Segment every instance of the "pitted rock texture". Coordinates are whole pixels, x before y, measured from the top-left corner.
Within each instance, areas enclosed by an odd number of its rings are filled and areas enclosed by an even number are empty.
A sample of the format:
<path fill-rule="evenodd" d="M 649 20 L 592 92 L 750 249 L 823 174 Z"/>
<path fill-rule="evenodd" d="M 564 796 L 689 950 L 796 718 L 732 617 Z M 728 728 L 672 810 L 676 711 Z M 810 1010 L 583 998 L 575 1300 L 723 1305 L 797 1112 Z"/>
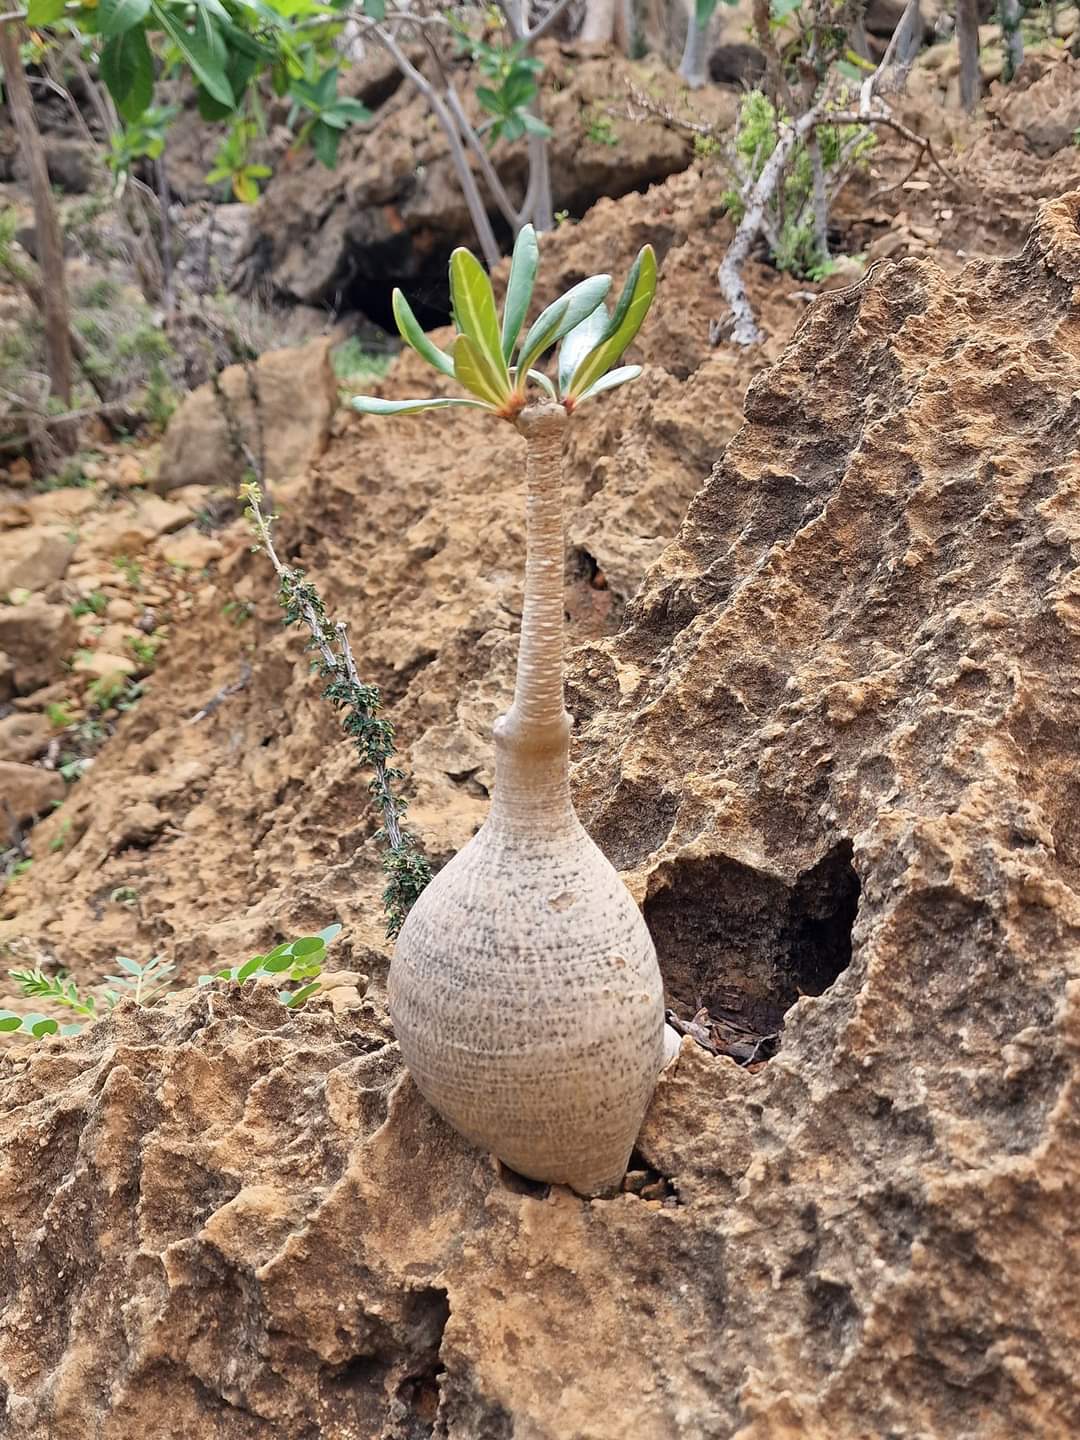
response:
<path fill-rule="evenodd" d="M 186 529 L 153 547 L 213 542 L 213 584 L 189 570 L 196 595 L 178 616 L 140 699 L 61 809 L 35 827 L 32 871 L 13 880 L 1 900 L 0 940 L 15 946 L 13 964 L 64 965 L 84 982 L 113 970 L 112 956 L 165 953 L 187 977 L 269 947 L 270 941 L 342 920 L 352 943 L 387 950 L 380 898 L 385 883 L 364 771 L 311 673 L 304 634 L 283 630 L 271 567 L 239 520 L 209 536 Z M 492 724 L 511 701 L 524 567 L 524 444 L 510 427 L 479 412 L 460 409 L 387 421 L 341 408 L 327 450 L 302 480 L 273 485 L 278 550 L 315 579 L 333 615 L 346 621 L 361 675 L 381 686 L 408 776 L 409 823 L 439 863 L 460 849 L 486 815 L 493 772 Z M 620 285 L 641 245 L 652 242 L 660 258 L 660 299 L 628 357 L 646 365 L 637 383 L 583 408 L 571 426 L 564 470 L 571 642 L 617 630 L 625 603 L 679 526 L 688 503 L 740 422 L 742 395 L 752 374 L 778 352 L 794 318 L 784 279 L 762 266 L 751 267 L 750 282 L 773 337 L 763 353 L 708 347 L 708 321 L 720 304 L 714 276 L 732 228 L 717 218 L 718 192 L 686 173 L 647 193 L 599 203 L 582 223 L 546 236 L 536 312 L 602 262 Z M 353 384 L 394 399 L 431 393 L 441 378 L 410 351 L 395 360 L 387 377 Z M 184 408 L 177 416 L 188 452 L 227 475 L 235 460 L 215 417 L 200 448 Z M 21 689 L 23 660 L 34 658 L 34 626 L 26 631 L 27 656 L 4 638 L 5 616 L 20 617 L 23 607 L 0 607 L 0 649 L 10 652 Z M 136 552 L 104 532 L 94 546 L 102 556 Z M 250 671 L 249 679 L 196 724 L 191 718 Z M 70 629 L 65 656 L 80 643 L 66 607 L 50 608 Z M 170 494 L 203 510 L 207 492 L 186 489 Z M 63 672 L 54 646 L 36 683 Z M 140 513 L 109 514 L 118 527 L 145 526 Z M 130 822 L 135 809 L 156 816 L 153 830 Z M 295 353 L 272 352 L 280 375 Z M 244 438 L 257 454 L 260 435 L 248 428 Z M 237 419 L 246 419 L 242 373 Z M 84 536 L 98 520 L 82 517 Z"/>
<path fill-rule="evenodd" d="M 11 1436 L 245 1440 L 775 1440 L 889 1436 L 899 1440 L 1057 1440 L 1080 1429 L 1078 1230 L 1080 1205 L 1080 913 L 1075 756 L 1079 692 L 1080 193 L 1046 206 L 1022 256 L 946 278 L 929 262 L 906 262 L 879 276 L 858 303 L 823 301 L 779 363 L 750 387 L 745 425 L 647 578 L 621 635 L 578 652 L 570 695 L 583 730 L 578 802 L 646 905 L 675 1006 L 777 1007 L 788 1000 L 777 1058 L 749 1070 L 684 1043 L 675 1069 L 662 1080 L 633 1161 L 636 1192 L 594 1203 L 524 1184 L 458 1140 L 404 1079 L 376 997 L 351 1011 L 287 1014 L 265 990 L 195 995 L 166 1010 L 122 1009 L 72 1042 L 51 1041 L 0 1061 L 0 1374 Z"/>

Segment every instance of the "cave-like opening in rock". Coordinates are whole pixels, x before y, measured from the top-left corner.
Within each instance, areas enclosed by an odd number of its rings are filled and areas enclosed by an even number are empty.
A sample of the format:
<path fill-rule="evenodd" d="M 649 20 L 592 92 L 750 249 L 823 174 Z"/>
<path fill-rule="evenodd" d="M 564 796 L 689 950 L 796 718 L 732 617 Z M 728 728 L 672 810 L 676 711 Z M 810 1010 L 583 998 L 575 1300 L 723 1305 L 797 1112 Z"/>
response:
<path fill-rule="evenodd" d="M 645 917 L 657 948 L 669 1005 L 679 1019 L 690 1021 L 702 1008 L 708 1011 L 712 1039 L 723 1052 L 744 1060 L 767 1058 L 776 1049 L 757 1045 L 758 1039 L 779 1034 L 785 1014 L 801 995 L 819 995 L 829 988 L 850 962 L 860 888 L 851 842 L 843 839 L 790 886 L 777 877 L 723 855 L 680 859 L 673 863 L 663 887 L 645 901 Z"/>

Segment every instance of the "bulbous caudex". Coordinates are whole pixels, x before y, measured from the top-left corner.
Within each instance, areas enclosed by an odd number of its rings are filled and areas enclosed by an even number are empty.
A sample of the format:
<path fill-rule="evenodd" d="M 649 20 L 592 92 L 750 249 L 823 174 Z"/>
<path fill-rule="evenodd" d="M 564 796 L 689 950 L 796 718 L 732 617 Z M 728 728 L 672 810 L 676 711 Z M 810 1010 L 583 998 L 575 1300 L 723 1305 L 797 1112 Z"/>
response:
<path fill-rule="evenodd" d="M 515 692 L 511 708 L 495 725 L 496 775 L 490 815 L 476 835 L 433 880 L 413 907 L 398 938 L 389 977 L 390 1011 L 406 1064 L 424 1096 L 461 1134 L 528 1178 L 566 1184 L 585 1196 L 611 1192 L 621 1181 L 660 1070 L 664 1047 L 663 991 L 655 950 L 644 920 L 619 876 L 580 824 L 571 801 L 569 783 L 569 721 L 563 692 L 564 562 L 561 473 L 567 414 L 561 405 L 546 402 L 525 407 L 514 422 L 527 443 L 527 554 L 524 605 Z"/>

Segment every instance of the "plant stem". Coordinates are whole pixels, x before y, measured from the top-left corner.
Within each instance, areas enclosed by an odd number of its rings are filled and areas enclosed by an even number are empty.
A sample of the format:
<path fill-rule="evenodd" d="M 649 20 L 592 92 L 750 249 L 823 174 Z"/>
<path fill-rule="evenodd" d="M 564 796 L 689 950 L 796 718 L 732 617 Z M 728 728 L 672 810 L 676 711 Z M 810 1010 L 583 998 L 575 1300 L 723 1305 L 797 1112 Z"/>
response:
<path fill-rule="evenodd" d="M 402 778 L 402 772 L 389 763 L 394 756 L 394 736 L 391 724 L 377 715 L 381 703 L 378 687 L 361 683 L 343 622 L 331 622 L 320 597 L 301 571 L 285 565 L 276 553 L 270 534 L 272 519 L 263 514 L 257 483 L 246 483 L 241 492 L 259 546 L 269 557 L 280 582 L 280 601 L 286 612 L 286 623 L 301 622 L 311 634 L 313 647 L 320 657 L 320 670 L 327 682 L 323 695 L 344 713 L 343 728 L 375 775 L 368 787 L 384 822 L 378 837 L 388 842 L 382 865 L 388 880 L 383 896 L 388 938 L 397 936 L 412 904 L 430 881 L 432 872 L 410 833 L 400 826 L 407 803 L 394 792 L 393 783 Z"/>
<path fill-rule="evenodd" d="M 50 186 L 45 151 L 35 117 L 32 99 L 20 57 L 17 23 L 0 23 L 0 63 L 4 71 L 8 103 L 18 138 L 29 170 L 39 261 L 44 281 L 45 341 L 52 392 L 66 407 L 70 407 L 72 395 L 72 362 L 68 300 L 62 243 L 56 209 Z"/>
<path fill-rule="evenodd" d="M 567 422 L 566 412 L 553 402 L 529 406 L 516 422 L 527 443 L 527 547 L 523 609 L 514 698 L 508 712 L 496 722 L 497 773 L 491 813 L 492 823 L 532 836 L 576 826 L 569 793 L 569 741 L 571 722 L 565 708 L 563 680 L 564 617 L 564 532 L 562 502 L 562 454 Z"/>

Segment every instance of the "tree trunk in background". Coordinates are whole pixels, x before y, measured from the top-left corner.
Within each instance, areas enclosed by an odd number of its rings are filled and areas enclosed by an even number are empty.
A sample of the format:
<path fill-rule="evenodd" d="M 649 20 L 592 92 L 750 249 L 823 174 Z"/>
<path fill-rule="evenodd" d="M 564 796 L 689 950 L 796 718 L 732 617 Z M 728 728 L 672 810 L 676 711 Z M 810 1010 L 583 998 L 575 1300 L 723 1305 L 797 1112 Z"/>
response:
<path fill-rule="evenodd" d="M 979 65 L 978 10 L 977 0 L 956 0 L 956 31 L 960 68 L 960 97 L 963 108 L 969 113 L 973 112 L 980 96 L 981 80 Z"/>
<path fill-rule="evenodd" d="M 1023 61 L 1023 41 L 1020 29 L 1021 15 L 1020 0 L 1000 0 L 999 7 L 1004 55 L 1003 77 L 1007 84 L 1014 78 Z"/>
<path fill-rule="evenodd" d="M 30 90 L 20 61 L 18 29 L 15 23 L 0 23 L 0 63 L 3 67 L 9 109 L 28 168 L 34 212 L 39 264 L 44 284 L 44 319 L 47 360 L 52 394 L 66 406 L 70 406 L 72 391 L 72 359 L 69 312 L 61 235 L 54 201 L 49 181 L 45 151 L 37 125 Z"/>
<path fill-rule="evenodd" d="M 629 8 L 629 0 L 587 0 L 584 19 L 578 39 L 585 44 L 607 45 L 614 44 L 624 55 L 630 52 L 632 26 Z"/>
<path fill-rule="evenodd" d="M 687 36 L 678 72 L 691 89 L 702 88 L 706 80 L 706 41 L 708 24 L 702 26 L 698 24 L 694 13 L 692 10 L 688 18 Z"/>
<path fill-rule="evenodd" d="M 585 44 L 611 44 L 614 34 L 615 0 L 588 0 L 579 39 Z"/>

